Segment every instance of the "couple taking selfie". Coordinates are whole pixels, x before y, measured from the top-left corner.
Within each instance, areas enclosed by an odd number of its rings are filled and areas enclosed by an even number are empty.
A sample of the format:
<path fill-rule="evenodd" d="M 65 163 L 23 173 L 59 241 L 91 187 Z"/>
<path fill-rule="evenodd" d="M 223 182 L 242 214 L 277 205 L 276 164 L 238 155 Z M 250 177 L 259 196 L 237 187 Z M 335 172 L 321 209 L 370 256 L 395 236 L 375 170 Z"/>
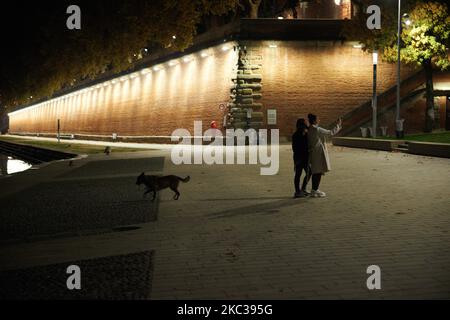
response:
<path fill-rule="evenodd" d="M 320 120 L 315 114 L 308 114 L 308 124 L 305 119 L 298 119 L 296 126 L 297 130 L 292 137 L 292 147 L 294 155 L 295 173 L 294 183 L 295 187 L 295 192 L 294 197 L 298 198 L 307 196 L 314 197 L 326 197 L 325 192 L 320 191 L 319 188 L 322 176 L 331 169 L 329 157 L 325 141 L 326 137 L 336 135 L 341 129 L 343 120 L 339 119 L 337 125 L 330 131 L 319 126 Z M 312 188 L 310 193 L 306 189 L 307 185 L 312 176 Z M 306 173 L 300 189 L 300 183 L 302 172 Z"/>

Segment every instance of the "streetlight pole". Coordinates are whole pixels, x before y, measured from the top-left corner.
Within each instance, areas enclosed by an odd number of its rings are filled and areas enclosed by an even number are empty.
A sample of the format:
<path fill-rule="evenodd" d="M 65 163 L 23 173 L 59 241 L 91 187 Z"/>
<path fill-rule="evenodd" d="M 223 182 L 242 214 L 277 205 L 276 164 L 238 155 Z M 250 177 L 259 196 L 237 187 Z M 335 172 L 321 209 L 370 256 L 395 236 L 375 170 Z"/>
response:
<path fill-rule="evenodd" d="M 373 111 L 372 124 L 372 136 L 374 139 L 377 135 L 377 71 L 378 55 L 378 51 L 374 49 L 373 54 L 373 88 L 372 107 Z"/>
<path fill-rule="evenodd" d="M 60 142 L 60 119 L 58 119 L 57 122 L 57 138 L 59 144 Z"/>
<path fill-rule="evenodd" d="M 397 43 L 398 47 L 397 58 L 398 59 L 397 66 L 397 93 L 396 114 L 396 121 L 400 120 L 400 97 L 401 73 L 400 75 L 401 69 L 401 60 L 400 62 L 401 56 L 400 58 L 401 53 L 400 49 L 401 41 L 401 0 L 398 0 L 398 38 Z"/>

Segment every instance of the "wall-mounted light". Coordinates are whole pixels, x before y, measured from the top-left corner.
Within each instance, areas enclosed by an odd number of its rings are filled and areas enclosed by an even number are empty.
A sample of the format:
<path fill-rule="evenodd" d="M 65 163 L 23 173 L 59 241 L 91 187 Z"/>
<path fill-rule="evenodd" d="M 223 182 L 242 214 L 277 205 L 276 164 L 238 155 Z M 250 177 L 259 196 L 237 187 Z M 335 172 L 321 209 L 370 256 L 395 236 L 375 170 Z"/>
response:
<path fill-rule="evenodd" d="M 144 68 L 146 69 L 141 70 L 141 74 L 144 75 L 148 74 L 152 71 L 148 68 Z"/>
<path fill-rule="evenodd" d="M 202 52 L 201 55 L 202 58 L 205 58 L 209 56 L 210 55 L 206 52 Z"/>
<path fill-rule="evenodd" d="M 276 48 L 279 47 L 275 44 L 271 44 L 270 43 L 269 48 Z"/>
<path fill-rule="evenodd" d="M 277 18 L 278 20 L 282 20 L 285 18 L 282 16 L 278 16 Z"/>
<path fill-rule="evenodd" d="M 179 63 L 175 60 L 171 61 L 169 63 L 170 68 L 171 67 L 175 66 Z"/>
<path fill-rule="evenodd" d="M 357 45 L 353 45 L 353 48 L 362 48 L 362 45 L 360 44 L 355 44 Z"/>
<path fill-rule="evenodd" d="M 160 67 L 156 66 L 152 68 L 154 69 L 153 70 L 156 72 L 160 70 Z"/>
<path fill-rule="evenodd" d="M 185 57 L 182 59 L 184 63 L 189 63 L 187 62 L 193 61 L 193 58 L 188 56 L 186 57 Z"/>
<path fill-rule="evenodd" d="M 231 48 L 227 45 L 223 45 L 225 46 L 222 46 L 222 51 L 226 51 L 230 49 Z"/>
<path fill-rule="evenodd" d="M 338 4 L 338 6 L 342 4 L 342 0 L 336 0 L 334 1 L 337 6 Z"/>

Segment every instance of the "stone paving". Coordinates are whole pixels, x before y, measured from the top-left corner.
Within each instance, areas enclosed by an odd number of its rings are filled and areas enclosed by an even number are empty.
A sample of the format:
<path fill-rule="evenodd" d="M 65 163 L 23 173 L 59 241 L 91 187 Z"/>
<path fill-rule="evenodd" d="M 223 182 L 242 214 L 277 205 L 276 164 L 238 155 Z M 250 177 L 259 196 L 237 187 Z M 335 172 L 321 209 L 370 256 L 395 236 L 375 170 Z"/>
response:
<path fill-rule="evenodd" d="M 292 199 L 292 164 L 289 146 L 283 145 L 280 151 L 280 173 L 275 176 L 259 176 L 259 166 L 217 166 L 173 165 L 166 150 L 113 155 L 111 159 L 165 157 L 164 174 L 191 175 L 191 182 L 180 186 L 181 199 L 173 202 L 171 191 L 163 191 L 160 196 L 157 220 L 140 224 L 134 229 L 122 232 L 94 232 L 73 237 L 62 237 L 3 244 L 0 251 L 1 271 L 30 268 L 146 251 L 154 251 L 154 268 L 151 299 L 402 299 L 450 299 L 450 201 L 449 192 L 450 160 L 401 154 L 334 147 L 330 147 L 333 171 L 324 177 L 321 189 L 327 193 L 327 198 Z M 42 169 L 41 173 L 33 171 L 2 181 L 0 191 L 7 190 L 9 194 L 19 192 L 27 185 L 56 181 L 66 175 L 67 179 L 77 179 L 74 169 L 59 162 Z M 369 291 L 366 286 L 368 265 L 379 265 L 382 273 L 382 290 Z M 85 163 L 106 159 L 98 156 L 79 161 L 76 165 L 80 171 Z M 101 178 L 114 180 L 129 173 L 122 173 L 108 175 L 102 174 Z M 78 178 L 89 182 L 89 177 Z M 23 202 L 28 198 L 24 192 Z"/>
<path fill-rule="evenodd" d="M 66 284 L 68 263 L 57 264 L 10 271 L 1 273 L 0 280 L 3 289 L 0 293 L 0 299 L 19 300 L 25 299 L 34 300 L 38 299 L 45 300 L 101 299 L 106 300 L 142 300 L 150 298 L 151 286 L 151 279 L 153 272 L 153 251 L 142 252 L 80 261 L 72 261 L 69 265 L 77 265 L 83 271 L 80 283 L 82 290 L 68 291 Z"/>
<path fill-rule="evenodd" d="M 136 172 L 145 171 L 162 172 L 164 158 L 158 158 L 129 159 L 102 161 L 91 161 L 86 164 L 47 182 L 43 182 L 2 199 L 2 205 L 3 213 L 0 217 L 0 241 L 16 239 L 28 239 L 33 237 L 66 233 L 73 235 L 91 229 L 112 228 L 118 226 L 155 221 L 157 212 L 157 202 L 152 203 L 142 197 L 143 192 L 136 192 Z"/>

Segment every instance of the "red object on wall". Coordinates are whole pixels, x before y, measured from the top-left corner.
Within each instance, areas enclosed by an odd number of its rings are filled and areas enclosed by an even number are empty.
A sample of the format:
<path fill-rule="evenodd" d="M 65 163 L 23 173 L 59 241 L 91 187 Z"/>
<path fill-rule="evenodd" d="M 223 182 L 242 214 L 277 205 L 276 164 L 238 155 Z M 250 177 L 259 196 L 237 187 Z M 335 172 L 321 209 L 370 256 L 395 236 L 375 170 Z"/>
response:
<path fill-rule="evenodd" d="M 211 124 L 211 129 L 217 129 L 218 127 L 217 122 L 216 121 L 212 121 Z"/>

